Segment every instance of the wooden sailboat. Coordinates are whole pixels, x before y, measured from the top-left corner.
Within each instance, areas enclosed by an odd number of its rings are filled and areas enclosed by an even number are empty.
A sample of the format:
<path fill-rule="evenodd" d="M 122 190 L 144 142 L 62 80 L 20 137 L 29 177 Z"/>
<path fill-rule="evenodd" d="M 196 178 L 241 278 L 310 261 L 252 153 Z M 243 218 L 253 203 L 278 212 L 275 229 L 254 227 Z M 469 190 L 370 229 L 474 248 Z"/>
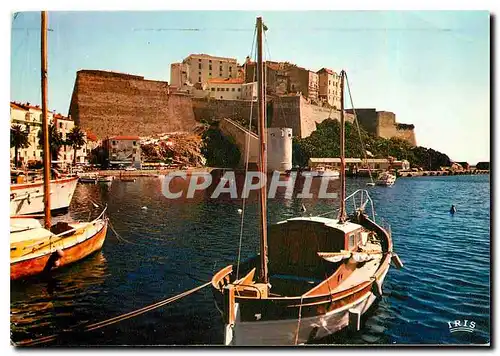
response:
<path fill-rule="evenodd" d="M 84 223 L 79 222 L 71 223 L 60 222 L 52 226 L 51 221 L 50 163 L 47 109 L 47 17 L 44 10 L 41 15 L 42 59 L 42 120 L 44 147 L 43 151 L 44 173 L 43 190 L 44 212 L 44 228 L 37 219 L 20 216 L 11 216 L 10 225 L 10 275 L 12 280 L 42 273 L 47 273 L 55 269 L 77 261 L 100 249 L 105 241 L 108 221 L 104 214 L 106 209 L 100 214 L 98 218 L 90 222 Z"/>
<path fill-rule="evenodd" d="M 260 255 L 235 268 L 230 265 L 217 272 L 211 280 L 216 301 L 222 312 L 225 325 L 225 345 L 295 345 L 322 338 L 348 326 L 359 330 L 361 317 L 382 294 L 382 284 L 392 262 L 401 267 L 402 263 L 394 252 L 390 231 L 376 223 L 373 203 L 366 190 L 360 190 L 346 198 L 345 179 L 344 114 L 344 100 L 343 87 L 345 74 L 342 70 L 341 119 L 341 167 L 340 171 L 341 195 L 338 219 L 319 217 L 297 217 L 280 222 L 269 229 L 269 243 L 266 215 L 266 188 L 260 188 Z M 266 137 L 264 121 L 264 100 L 262 49 L 262 19 L 257 17 L 257 31 L 259 128 L 261 148 L 260 153 L 260 171 L 266 174 Z M 346 202 L 352 200 L 355 205 L 351 215 L 347 215 Z M 368 204 L 371 209 L 372 218 L 364 211 Z M 360 197 L 360 203 L 355 202 Z"/>

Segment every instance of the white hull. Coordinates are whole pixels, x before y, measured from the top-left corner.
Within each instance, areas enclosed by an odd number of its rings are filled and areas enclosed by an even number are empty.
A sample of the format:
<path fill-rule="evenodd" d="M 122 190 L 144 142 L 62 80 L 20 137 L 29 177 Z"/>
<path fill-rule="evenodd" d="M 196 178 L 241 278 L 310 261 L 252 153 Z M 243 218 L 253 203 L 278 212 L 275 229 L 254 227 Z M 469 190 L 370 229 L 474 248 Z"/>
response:
<path fill-rule="evenodd" d="M 368 292 L 353 303 L 349 304 L 320 316 L 305 318 L 301 318 L 299 328 L 299 319 L 292 319 L 271 321 L 241 322 L 238 320 L 239 316 L 238 308 L 236 308 L 236 320 L 234 326 L 225 325 L 225 335 L 224 340 L 226 345 L 235 346 L 286 346 L 303 344 L 308 341 L 313 330 L 317 328 L 314 339 L 320 339 L 332 334 L 348 326 L 349 324 L 349 310 L 355 309 L 360 310 L 362 315 L 370 308 L 377 297 L 373 292 Z M 382 285 L 388 270 L 380 278 L 379 283 Z"/>
<path fill-rule="evenodd" d="M 393 180 L 379 180 L 381 181 L 377 180 L 375 183 L 376 185 L 381 186 L 390 186 L 394 185 L 395 181 L 395 179 Z"/>
<path fill-rule="evenodd" d="M 327 177 L 332 178 L 338 178 L 340 177 L 340 173 L 337 171 L 304 171 L 306 172 L 302 172 L 302 176 L 311 176 L 317 178 Z"/>
<path fill-rule="evenodd" d="M 38 182 L 36 183 L 12 184 L 10 192 L 11 193 L 10 206 L 10 215 L 23 215 L 43 212 L 44 208 L 44 200 L 43 202 L 44 191 L 43 182 Z M 50 181 L 50 202 L 51 210 L 54 210 L 68 208 L 70 204 L 79 179 L 75 176 L 70 178 L 66 178 L 53 180 Z"/>

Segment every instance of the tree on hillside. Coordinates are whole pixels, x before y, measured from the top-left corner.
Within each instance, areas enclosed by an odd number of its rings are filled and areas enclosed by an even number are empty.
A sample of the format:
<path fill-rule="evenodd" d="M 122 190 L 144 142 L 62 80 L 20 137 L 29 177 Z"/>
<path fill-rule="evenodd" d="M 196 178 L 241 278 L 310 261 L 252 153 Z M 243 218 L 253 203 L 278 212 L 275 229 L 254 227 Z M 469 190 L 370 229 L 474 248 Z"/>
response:
<path fill-rule="evenodd" d="M 59 150 L 65 143 L 60 132 L 58 132 L 56 127 L 52 123 L 49 126 L 49 144 L 51 155 L 51 160 L 56 161 L 58 160 Z M 44 147 L 43 140 L 43 130 L 39 130 L 38 135 L 39 144 L 42 148 Z"/>
<path fill-rule="evenodd" d="M 85 134 L 79 127 L 75 126 L 70 130 L 70 131 L 67 136 L 67 138 L 66 143 L 72 147 L 74 151 L 73 160 L 73 165 L 77 164 L 76 163 L 76 160 L 77 150 L 81 148 L 86 143 L 85 138 Z"/>
<path fill-rule="evenodd" d="M 232 139 L 232 138 L 224 136 L 220 130 L 216 125 L 213 125 L 203 133 L 203 146 L 201 151 L 206 160 L 206 165 L 213 167 L 236 168 L 239 163 L 241 154 L 239 149 Z"/>
<path fill-rule="evenodd" d="M 29 141 L 29 135 L 28 131 L 23 129 L 20 125 L 15 124 L 10 127 L 10 148 L 14 147 L 15 151 L 14 160 L 15 167 L 17 168 L 18 164 L 18 153 L 19 149 L 26 148 L 30 146 Z"/>

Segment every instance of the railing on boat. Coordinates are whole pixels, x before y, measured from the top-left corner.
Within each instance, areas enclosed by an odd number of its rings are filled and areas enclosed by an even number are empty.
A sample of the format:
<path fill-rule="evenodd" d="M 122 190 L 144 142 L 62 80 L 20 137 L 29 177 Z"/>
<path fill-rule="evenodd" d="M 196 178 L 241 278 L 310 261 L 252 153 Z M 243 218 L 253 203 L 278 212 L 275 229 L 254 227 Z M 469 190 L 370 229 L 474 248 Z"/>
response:
<path fill-rule="evenodd" d="M 371 208 L 372 216 L 373 221 L 375 222 L 375 210 L 373 202 L 367 190 L 361 189 L 359 189 L 344 199 L 345 202 L 348 202 L 349 199 L 351 199 L 353 203 L 354 211 L 357 211 L 358 209 L 365 210 L 365 206 L 369 203 Z M 359 207 L 356 203 L 356 197 L 359 196 Z"/>

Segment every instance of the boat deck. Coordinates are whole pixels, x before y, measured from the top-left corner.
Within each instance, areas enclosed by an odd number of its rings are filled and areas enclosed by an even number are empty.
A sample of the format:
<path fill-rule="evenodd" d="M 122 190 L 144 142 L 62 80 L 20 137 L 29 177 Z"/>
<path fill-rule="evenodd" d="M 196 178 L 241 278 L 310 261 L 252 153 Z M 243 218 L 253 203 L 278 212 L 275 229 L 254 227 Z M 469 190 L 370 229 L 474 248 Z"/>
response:
<path fill-rule="evenodd" d="M 373 277 L 380 265 L 382 257 L 382 254 L 379 255 L 377 255 L 375 259 L 365 262 L 362 267 L 358 268 L 337 287 L 331 291 L 335 293 L 346 290 L 367 281 L 370 281 L 371 277 Z M 368 251 L 382 251 L 381 246 L 377 244 L 370 243 L 369 241 L 363 249 L 363 250 Z"/>

